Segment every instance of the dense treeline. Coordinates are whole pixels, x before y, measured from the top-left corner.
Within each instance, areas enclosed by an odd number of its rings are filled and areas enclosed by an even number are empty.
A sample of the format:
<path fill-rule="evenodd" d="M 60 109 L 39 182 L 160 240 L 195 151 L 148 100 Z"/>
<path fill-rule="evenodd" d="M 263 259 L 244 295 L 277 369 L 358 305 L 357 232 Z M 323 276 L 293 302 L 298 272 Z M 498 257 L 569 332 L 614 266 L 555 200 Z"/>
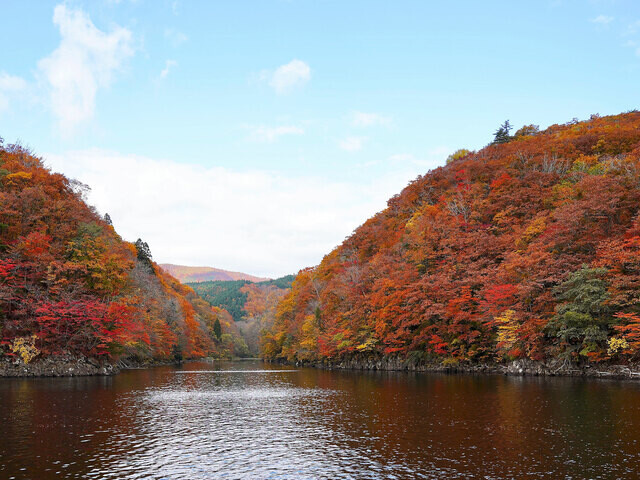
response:
<path fill-rule="evenodd" d="M 301 271 L 278 307 L 274 324 L 262 339 L 264 357 L 298 361 L 335 360 L 359 355 L 368 357 L 397 356 L 421 361 L 446 363 L 501 361 L 523 358 L 538 360 L 561 358 L 577 362 L 628 361 L 640 356 L 640 112 L 553 125 L 542 133 L 534 126 L 526 126 L 511 136 L 508 121 L 497 131 L 494 142 L 477 152 L 459 151 L 445 165 L 419 177 L 389 201 L 386 209 L 364 223 L 316 267 Z"/>
<path fill-rule="evenodd" d="M 189 288 L 161 270 L 152 260 L 148 245 L 140 239 L 134 244 L 122 240 L 115 231 L 108 217 L 102 218 L 82 200 L 87 187 L 60 174 L 49 171 L 40 160 L 19 146 L 5 144 L 0 141 L 0 356 L 11 356 L 27 362 L 36 357 L 55 355 L 82 356 L 112 360 L 123 357 L 134 357 L 142 360 L 154 358 L 217 356 L 246 352 L 246 348 L 231 317 L 220 309 L 213 309 Z M 220 335 L 214 331 L 217 323 Z"/>
<path fill-rule="evenodd" d="M 288 275 L 274 280 L 255 282 L 245 280 L 231 281 L 214 281 L 200 282 L 188 284 L 203 298 L 212 305 L 225 310 L 230 313 L 247 345 L 251 355 L 258 355 L 260 350 L 260 340 L 261 332 L 272 325 L 278 303 L 291 286 L 295 275 Z"/>

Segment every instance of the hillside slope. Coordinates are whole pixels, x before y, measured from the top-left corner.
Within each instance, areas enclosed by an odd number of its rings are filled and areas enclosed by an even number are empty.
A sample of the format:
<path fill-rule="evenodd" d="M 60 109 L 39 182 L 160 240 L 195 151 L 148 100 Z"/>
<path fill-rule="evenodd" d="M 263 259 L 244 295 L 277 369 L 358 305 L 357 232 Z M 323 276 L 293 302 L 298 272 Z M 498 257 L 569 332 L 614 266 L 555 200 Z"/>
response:
<path fill-rule="evenodd" d="M 300 271 L 289 293 L 279 305 L 274 325 L 263 337 L 263 354 L 266 358 L 309 361 L 363 358 L 397 358 L 448 365 L 526 359 L 538 360 L 559 359 L 580 363 L 610 361 L 623 362 L 636 358 L 640 351 L 640 112 L 555 125 L 542 132 L 526 127 L 513 137 L 502 131 L 500 142 L 459 157 L 410 183 L 400 194 L 390 199 L 386 209 L 368 220 L 316 267 Z"/>
<path fill-rule="evenodd" d="M 168 264 L 160 264 L 161 268 L 183 283 L 195 283 L 209 281 L 234 281 L 243 280 L 255 282 L 266 281 L 270 279 L 255 276 L 239 272 L 233 272 L 210 267 L 197 267 Z"/>
<path fill-rule="evenodd" d="M 91 358 L 111 362 L 121 359 L 141 360 L 230 355 L 234 353 L 234 344 L 245 350 L 236 327 L 226 312 L 212 308 L 187 287 L 160 269 L 152 260 L 148 245 L 140 240 L 134 244 L 121 240 L 107 218 L 102 218 L 82 200 L 87 187 L 60 174 L 50 172 L 41 161 L 19 146 L 5 144 L 0 141 L 0 360 L 27 363 L 48 357 Z M 215 323 L 221 324 L 221 335 L 216 335 Z"/>

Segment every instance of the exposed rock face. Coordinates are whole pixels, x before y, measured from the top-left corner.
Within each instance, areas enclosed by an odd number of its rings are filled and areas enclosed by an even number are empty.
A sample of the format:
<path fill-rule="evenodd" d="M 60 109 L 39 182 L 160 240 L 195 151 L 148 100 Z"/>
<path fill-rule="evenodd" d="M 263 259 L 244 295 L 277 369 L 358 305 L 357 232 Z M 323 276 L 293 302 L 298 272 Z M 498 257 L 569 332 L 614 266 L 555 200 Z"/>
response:
<path fill-rule="evenodd" d="M 0 377 L 50 377 L 73 376 L 106 375 L 113 375 L 119 372 L 119 368 L 111 364 L 107 363 L 102 364 L 93 359 L 82 357 L 78 358 L 59 356 L 35 360 L 25 365 L 20 359 L 11 359 L 7 358 L 0 360 Z"/>
<path fill-rule="evenodd" d="M 404 370 L 409 371 L 463 373 L 488 373 L 510 375 L 550 376 L 569 376 L 640 379 L 640 364 L 636 363 L 625 365 L 577 365 L 561 360 L 555 360 L 544 362 L 529 360 L 516 360 L 506 363 L 451 364 L 429 363 L 419 360 L 405 359 L 398 357 L 390 357 L 370 358 L 354 356 L 356 357 L 345 358 L 332 362 L 315 363 L 310 365 L 317 368 L 332 369 L 367 370 L 399 371 Z"/>

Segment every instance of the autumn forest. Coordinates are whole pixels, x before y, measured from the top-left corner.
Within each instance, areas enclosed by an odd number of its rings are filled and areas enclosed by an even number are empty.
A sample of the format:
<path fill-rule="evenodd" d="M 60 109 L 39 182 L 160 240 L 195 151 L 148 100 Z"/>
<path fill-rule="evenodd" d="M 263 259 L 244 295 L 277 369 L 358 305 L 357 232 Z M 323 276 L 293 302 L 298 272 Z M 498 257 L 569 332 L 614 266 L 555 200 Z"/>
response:
<path fill-rule="evenodd" d="M 403 191 L 389 199 L 387 208 L 365 222 L 316 266 L 303 269 L 294 277 L 272 282 L 208 282 L 183 285 L 153 262 L 152 249 L 142 240 L 125 242 L 112 227 L 109 215 L 101 215 L 84 201 L 87 186 L 45 168 L 43 160 L 19 145 L 0 143 L 0 356 L 27 363 L 48 357 L 86 357 L 98 362 L 152 362 L 207 357 L 220 358 L 257 355 L 274 362 L 331 363 L 346 359 L 396 358 L 406 362 L 455 366 L 479 363 L 503 363 L 521 359 L 542 362 L 554 359 L 578 365 L 633 362 L 640 353 L 640 113 L 634 112 L 554 125 L 543 131 L 531 124 L 512 133 L 508 121 L 497 130 L 491 143 L 477 152 L 460 149 L 441 166 L 415 179 Z"/>
<path fill-rule="evenodd" d="M 281 300 L 272 326 L 262 338 L 262 353 L 266 358 L 308 362 L 333 361 L 345 358 L 393 356 L 417 362 L 457 365 L 481 362 L 506 362 L 517 359 L 540 361 L 557 359 L 574 364 L 633 361 L 640 353 L 640 113 L 635 112 L 556 125 L 542 131 L 530 124 L 511 134 L 508 121 L 495 132 L 494 142 L 475 153 L 462 149 L 449 157 L 447 164 L 413 180 L 403 191 L 389 200 L 387 208 L 368 220 L 319 264 L 298 274 L 289 293 Z"/>

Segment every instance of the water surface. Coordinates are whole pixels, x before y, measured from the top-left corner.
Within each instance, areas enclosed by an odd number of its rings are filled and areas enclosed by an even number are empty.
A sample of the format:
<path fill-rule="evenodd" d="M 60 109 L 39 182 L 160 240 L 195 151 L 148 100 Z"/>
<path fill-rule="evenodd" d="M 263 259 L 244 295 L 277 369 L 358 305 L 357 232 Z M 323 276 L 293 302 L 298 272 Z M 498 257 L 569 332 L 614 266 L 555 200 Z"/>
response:
<path fill-rule="evenodd" d="M 287 368 L 248 361 L 242 362 L 201 363 L 127 371 L 115 377 L 86 377 L 43 379 L 0 379 L 0 478 L 45 480 L 63 478 L 112 479 L 352 479 L 477 478 L 636 478 L 640 469 L 640 384 L 632 382 L 553 378 L 453 375 L 398 372 L 342 372 Z"/>

